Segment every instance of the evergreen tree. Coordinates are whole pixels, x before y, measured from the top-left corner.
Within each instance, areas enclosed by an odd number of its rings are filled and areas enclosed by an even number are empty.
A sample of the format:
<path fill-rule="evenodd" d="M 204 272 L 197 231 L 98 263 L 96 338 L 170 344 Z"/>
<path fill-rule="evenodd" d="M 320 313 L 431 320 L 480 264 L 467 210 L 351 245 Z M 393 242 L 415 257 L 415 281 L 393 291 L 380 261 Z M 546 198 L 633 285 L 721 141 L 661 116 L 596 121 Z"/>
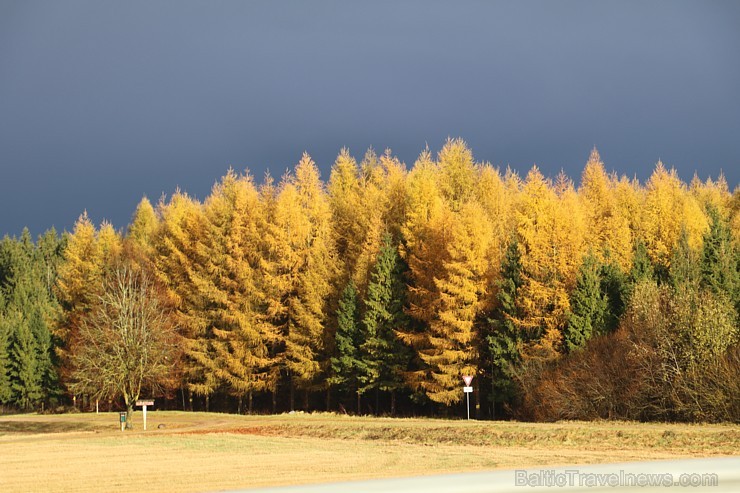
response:
<path fill-rule="evenodd" d="M 22 322 L 20 314 L 16 314 L 14 320 L 16 327 L 10 351 L 13 400 L 23 409 L 27 410 L 32 408 L 43 397 L 41 376 L 38 360 L 38 344 L 29 326 Z"/>
<path fill-rule="evenodd" d="M 572 351 L 582 348 L 592 336 L 606 333 L 606 326 L 608 310 L 608 302 L 607 297 L 601 293 L 601 282 L 598 261 L 590 252 L 584 259 L 576 282 L 576 286 L 571 295 L 571 313 L 564 334 L 564 342 L 567 350 Z"/>
<path fill-rule="evenodd" d="M 640 239 L 636 239 L 634 247 L 634 256 L 632 269 L 630 270 L 629 277 L 629 284 L 633 287 L 642 281 L 652 279 L 654 275 L 654 271 L 652 263 L 648 255 L 647 249 L 644 242 Z"/>
<path fill-rule="evenodd" d="M 710 228 L 704 237 L 703 248 L 701 254 L 701 285 L 707 288 L 716 295 L 721 294 L 728 297 L 740 314 L 740 257 L 732 239 L 732 231 L 727 221 L 716 208 L 709 208 Z"/>
<path fill-rule="evenodd" d="M 687 231 L 685 229 L 681 231 L 677 245 L 672 254 L 670 263 L 669 274 L 670 283 L 674 290 L 679 291 L 697 292 L 701 278 L 701 271 L 698 256 L 689 245 L 689 239 Z"/>
<path fill-rule="evenodd" d="M 26 228 L 19 239 L 5 239 L 0 250 L 3 282 L 0 286 L 0 294 L 7 302 L 0 314 L 4 319 L 4 352 L 8 366 L 4 364 L 6 375 L 11 381 L 13 400 L 16 404 L 26 408 L 43 399 L 48 401 L 56 398 L 59 393 L 56 365 L 53 358 L 54 346 L 49 326 L 59 317 L 59 305 L 53 292 L 57 266 L 60 261 L 60 242 L 53 230 L 43 235 L 35 246 Z M 22 389 L 27 382 L 30 386 L 28 396 Z M 29 377 L 28 368 L 33 368 L 37 375 Z"/>
<path fill-rule="evenodd" d="M 36 307 L 31 313 L 28 319 L 29 326 L 37 344 L 37 370 L 39 374 L 43 397 L 48 400 L 55 399 L 60 393 L 58 376 L 54 361 L 53 354 L 54 348 L 50 329 L 45 316 L 40 307 Z"/>
<path fill-rule="evenodd" d="M 521 254 L 516 236 L 509 243 L 501 267 L 501 275 L 498 283 L 497 299 L 498 303 L 492 317 L 487 318 L 489 333 L 486 337 L 487 349 L 490 367 L 491 393 L 490 399 L 492 403 L 495 417 L 496 403 L 503 404 L 510 403 L 515 395 L 514 371 L 520 360 L 519 347 L 520 335 L 515 321 L 519 316 L 517 305 L 517 293 L 522 284 L 521 270 L 522 272 Z"/>
<path fill-rule="evenodd" d="M 627 279 L 620 266 L 617 262 L 612 260 L 607 251 L 605 263 L 601 265 L 600 269 L 601 287 L 601 293 L 606 297 L 607 305 L 607 311 L 605 315 L 604 324 L 605 332 L 610 333 L 616 329 L 619 323 L 620 318 L 624 313 L 628 299 L 628 288 Z"/>
<path fill-rule="evenodd" d="M 6 404 L 10 402 L 12 397 L 11 372 L 11 364 L 9 348 L 11 342 L 10 337 L 11 333 L 10 326 L 6 321 L 4 314 L 4 303 L 0 292 L 0 404 Z"/>
<path fill-rule="evenodd" d="M 337 318 L 337 327 L 335 335 L 335 355 L 331 359 L 331 376 L 328 380 L 330 384 L 339 386 L 341 390 L 347 393 L 355 392 L 357 397 L 357 414 L 361 413 L 360 400 L 363 391 L 360 387 L 360 376 L 365 370 L 360 354 L 361 336 L 361 328 L 358 308 L 357 289 L 351 279 L 342 293 L 336 314 Z"/>
<path fill-rule="evenodd" d="M 367 290 L 363 320 L 364 341 L 361 346 L 361 374 L 362 392 L 372 389 L 378 391 L 391 392 L 391 414 L 395 413 L 395 392 L 403 386 L 402 372 L 406 370 L 407 352 L 396 335 L 406 324 L 406 318 L 404 313 L 405 295 L 405 287 L 403 280 L 404 269 L 396 248 L 392 243 L 390 236 L 386 234 L 375 264 Z"/>

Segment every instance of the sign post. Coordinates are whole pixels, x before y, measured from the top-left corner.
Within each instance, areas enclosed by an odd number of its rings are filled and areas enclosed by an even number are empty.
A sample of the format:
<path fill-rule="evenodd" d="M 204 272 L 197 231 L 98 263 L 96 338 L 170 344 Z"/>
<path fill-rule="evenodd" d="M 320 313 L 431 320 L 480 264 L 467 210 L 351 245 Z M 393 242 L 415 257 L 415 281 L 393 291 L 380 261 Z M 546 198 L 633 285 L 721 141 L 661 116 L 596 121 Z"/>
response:
<path fill-rule="evenodd" d="M 125 429 L 126 419 L 126 412 L 120 412 L 119 415 L 119 417 L 121 429 L 122 433 Z"/>
<path fill-rule="evenodd" d="M 147 428 L 146 424 L 147 422 L 147 406 L 153 406 L 154 404 L 154 400 L 137 400 L 136 402 L 136 406 L 141 406 L 143 409 L 143 428 L 145 432 Z"/>
<path fill-rule="evenodd" d="M 465 383 L 464 390 L 465 395 L 466 393 L 467 415 L 467 419 L 470 420 L 469 403 L 469 397 L 471 392 L 472 394 L 473 389 L 470 385 L 472 381 L 473 376 L 466 375 L 462 377 Z"/>

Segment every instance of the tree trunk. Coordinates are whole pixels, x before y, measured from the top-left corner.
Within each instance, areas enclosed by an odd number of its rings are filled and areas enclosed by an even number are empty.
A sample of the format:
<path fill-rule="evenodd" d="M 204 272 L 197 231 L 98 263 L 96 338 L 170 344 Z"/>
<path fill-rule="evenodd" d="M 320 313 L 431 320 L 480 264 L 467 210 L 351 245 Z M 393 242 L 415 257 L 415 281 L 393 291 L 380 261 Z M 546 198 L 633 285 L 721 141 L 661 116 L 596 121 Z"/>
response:
<path fill-rule="evenodd" d="M 243 397 L 240 393 L 237 398 L 237 414 L 240 415 L 242 414 L 242 405 Z"/>
<path fill-rule="evenodd" d="M 480 407 L 481 409 L 480 391 L 478 381 L 478 379 L 476 379 L 475 388 L 475 418 L 476 420 L 480 420 Z"/>
<path fill-rule="evenodd" d="M 253 411 L 253 392 L 251 391 L 249 391 L 248 396 L 248 414 L 251 415 Z"/>
<path fill-rule="evenodd" d="M 206 412 L 210 412 L 210 396 L 208 393 L 205 397 L 205 408 Z"/>
<path fill-rule="evenodd" d="M 396 410 L 396 394 L 395 390 L 392 390 L 391 393 L 391 416 L 395 416 Z"/>
<path fill-rule="evenodd" d="M 376 406 L 375 407 L 375 412 L 376 416 L 379 416 L 380 415 L 379 406 L 379 387 L 376 387 L 376 391 L 375 396 L 376 397 L 375 402 Z"/>
<path fill-rule="evenodd" d="M 326 395 L 326 411 L 328 412 L 330 411 L 331 403 L 331 390 L 329 386 L 327 386 Z"/>
<path fill-rule="evenodd" d="M 295 409 L 295 387 L 292 377 L 290 380 L 290 411 L 294 411 Z"/>
<path fill-rule="evenodd" d="M 306 389 L 304 391 L 304 401 L 303 410 L 307 412 L 308 412 L 309 408 L 309 391 L 310 390 Z"/>
<path fill-rule="evenodd" d="M 275 388 L 272 392 L 272 414 L 276 414 L 277 400 L 277 388 Z"/>
<path fill-rule="evenodd" d="M 494 420 L 496 419 L 495 406 L 496 405 L 495 396 L 495 369 L 492 364 L 491 371 L 491 394 L 490 399 L 492 404 L 491 413 L 491 419 Z"/>
<path fill-rule="evenodd" d="M 358 390 L 357 392 L 357 405 L 356 407 L 358 417 L 360 414 L 361 416 L 361 394 Z"/>
<path fill-rule="evenodd" d="M 135 401 L 129 399 L 126 403 L 126 429 L 131 430 L 133 429 L 133 419 L 134 407 Z"/>

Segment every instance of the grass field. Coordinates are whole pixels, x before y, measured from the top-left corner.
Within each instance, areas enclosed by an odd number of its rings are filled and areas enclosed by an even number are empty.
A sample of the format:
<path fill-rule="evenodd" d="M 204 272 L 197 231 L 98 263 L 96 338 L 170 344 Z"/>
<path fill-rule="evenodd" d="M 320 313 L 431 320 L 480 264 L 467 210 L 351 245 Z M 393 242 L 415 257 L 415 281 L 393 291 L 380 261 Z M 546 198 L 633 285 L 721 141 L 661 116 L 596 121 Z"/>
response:
<path fill-rule="evenodd" d="M 740 427 L 728 425 L 643 424 L 620 422 L 571 422 L 547 424 L 354 417 L 327 414 L 258 416 L 152 411 L 148 412 L 148 431 L 142 431 L 142 412 L 134 413 L 135 431 L 120 432 L 117 413 L 0 416 L 0 489 L 3 493 L 37 491 L 197 492 L 274 485 L 539 466 L 736 455 L 740 450 Z"/>

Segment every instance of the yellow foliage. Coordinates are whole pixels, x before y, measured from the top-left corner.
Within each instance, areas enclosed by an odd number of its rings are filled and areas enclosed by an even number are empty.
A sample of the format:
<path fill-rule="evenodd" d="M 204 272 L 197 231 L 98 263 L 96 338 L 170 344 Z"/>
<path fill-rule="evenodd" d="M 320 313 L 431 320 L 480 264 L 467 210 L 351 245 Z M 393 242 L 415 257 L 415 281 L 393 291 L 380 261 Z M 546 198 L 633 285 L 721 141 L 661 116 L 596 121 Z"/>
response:
<path fill-rule="evenodd" d="M 461 139 L 448 139 L 438 155 L 438 188 L 454 212 L 458 210 L 473 196 L 477 178 L 477 172 L 472 153 L 465 142 Z"/>
<path fill-rule="evenodd" d="M 316 165 L 305 153 L 295 169 L 295 176 L 285 176 L 269 213 L 264 238 L 266 255 L 261 264 L 266 293 L 266 315 L 277 341 L 284 343 L 284 353 L 272 355 L 292 374 L 294 383 L 307 389 L 320 372 L 320 357 L 327 341 L 327 304 L 333 293 L 334 282 L 338 273 L 336 253 L 331 225 L 331 209 L 328 198 L 322 186 Z"/>
<path fill-rule="evenodd" d="M 201 203 L 178 190 L 168 202 L 161 201 L 157 208 L 162 219 L 154 244 L 154 267 L 157 277 L 167 289 L 167 294 L 174 306 L 184 352 L 184 374 L 189 389 L 196 394 L 208 396 L 219 386 L 220 381 L 212 365 L 214 354 L 212 343 L 213 337 L 211 319 L 206 294 L 211 283 L 206 270 L 209 253 L 207 246 L 208 226 Z"/>
<path fill-rule="evenodd" d="M 127 239 L 131 240 L 148 254 L 150 253 L 159 224 L 159 219 L 150 201 L 144 196 L 137 206 L 127 233 Z"/>
<path fill-rule="evenodd" d="M 729 212 L 729 209 L 732 196 L 724 176 L 721 174 L 716 182 L 709 177 L 705 182 L 701 182 L 695 173 L 690 185 L 690 191 L 693 196 L 706 211 L 710 206 L 726 216 Z"/>
<path fill-rule="evenodd" d="M 518 187 L 507 186 L 498 171 L 489 165 L 485 164 L 480 167 L 480 173 L 476 191 L 476 200 L 480 205 L 491 228 L 488 250 L 485 255 L 489 264 L 488 283 L 489 287 L 495 286 L 504 254 L 511 237 L 511 233 L 515 228 L 513 211 L 515 210 L 518 191 Z M 492 305 L 495 297 L 494 289 L 489 289 L 489 298 L 486 303 Z"/>
<path fill-rule="evenodd" d="M 441 276 L 433 278 L 439 297 L 437 316 L 430 321 L 428 345 L 420 348 L 420 356 L 430 369 L 427 378 L 417 379 L 431 400 L 449 405 L 460 400 L 459 383 L 462 375 L 475 374 L 478 362 L 478 336 L 473 323 L 483 307 L 487 292 L 489 264 L 486 257 L 492 234 L 492 228 L 481 206 L 475 202 L 467 202 L 461 206 L 459 213 L 447 212 L 446 221 L 449 225 L 449 233 L 445 247 L 447 253 Z"/>
<path fill-rule="evenodd" d="M 707 219 L 698 201 L 689 192 L 686 187 L 679 179 L 674 169 L 668 170 L 659 160 L 652 175 L 647 183 L 645 200 L 642 211 L 643 235 L 648 252 L 654 262 L 669 267 L 671 256 L 680 236 L 682 228 L 686 230 L 691 248 L 695 250 L 701 248 L 703 235 L 709 226 Z"/>
<path fill-rule="evenodd" d="M 230 170 L 214 187 L 204 206 L 204 214 L 207 224 L 208 232 L 204 241 L 206 275 L 200 285 L 201 295 L 210 307 L 209 324 L 214 337 L 211 343 L 214 357 L 206 363 L 208 369 L 227 385 L 231 393 L 239 396 L 268 389 L 270 362 L 267 346 L 271 336 L 260 310 L 264 299 L 257 273 L 259 267 L 261 234 L 264 221 L 264 213 L 258 192 L 250 176 L 238 176 Z"/>
<path fill-rule="evenodd" d="M 560 350 L 558 342 L 570 308 L 567 287 L 574 282 L 577 266 L 583 252 L 583 235 L 579 230 L 582 223 L 578 218 L 577 200 L 571 185 L 560 179 L 560 197 L 535 165 L 528 174 L 523 186 L 516 213 L 518 234 L 522 251 L 522 285 L 517 302 L 522 316 L 515 322 L 523 330 L 524 339 L 530 341 L 522 350 L 523 356 L 551 359 L 557 356 Z"/>
<path fill-rule="evenodd" d="M 419 320 L 429 324 L 436 312 L 436 289 L 433 278 L 441 276 L 442 264 L 445 259 L 445 227 L 448 223 L 442 218 L 447 212 L 440 190 L 437 185 L 436 168 L 428 148 L 418 158 L 409 176 L 406 220 L 401 230 L 406 243 L 399 250 L 409 267 L 412 282 L 409 288 L 410 315 Z"/>
<path fill-rule="evenodd" d="M 61 345 L 56 350 L 65 365 L 67 360 L 69 347 L 78 332 L 81 321 L 84 316 L 90 309 L 102 285 L 103 265 L 95 228 L 85 212 L 79 217 L 69 238 L 67 246 L 64 252 L 64 262 L 60 265 L 57 283 L 57 290 L 59 298 L 67 307 L 65 315 L 60 321 L 55 330 L 55 336 L 61 341 Z"/>
<path fill-rule="evenodd" d="M 602 262 L 606 261 L 607 255 L 618 263 L 623 271 L 628 271 L 632 264 L 634 238 L 630 223 L 629 206 L 620 207 L 620 194 L 630 190 L 618 190 L 620 184 L 615 175 L 608 176 L 597 150 L 594 148 L 583 171 L 579 196 L 586 225 L 586 242 L 592 250 L 594 255 Z"/>

